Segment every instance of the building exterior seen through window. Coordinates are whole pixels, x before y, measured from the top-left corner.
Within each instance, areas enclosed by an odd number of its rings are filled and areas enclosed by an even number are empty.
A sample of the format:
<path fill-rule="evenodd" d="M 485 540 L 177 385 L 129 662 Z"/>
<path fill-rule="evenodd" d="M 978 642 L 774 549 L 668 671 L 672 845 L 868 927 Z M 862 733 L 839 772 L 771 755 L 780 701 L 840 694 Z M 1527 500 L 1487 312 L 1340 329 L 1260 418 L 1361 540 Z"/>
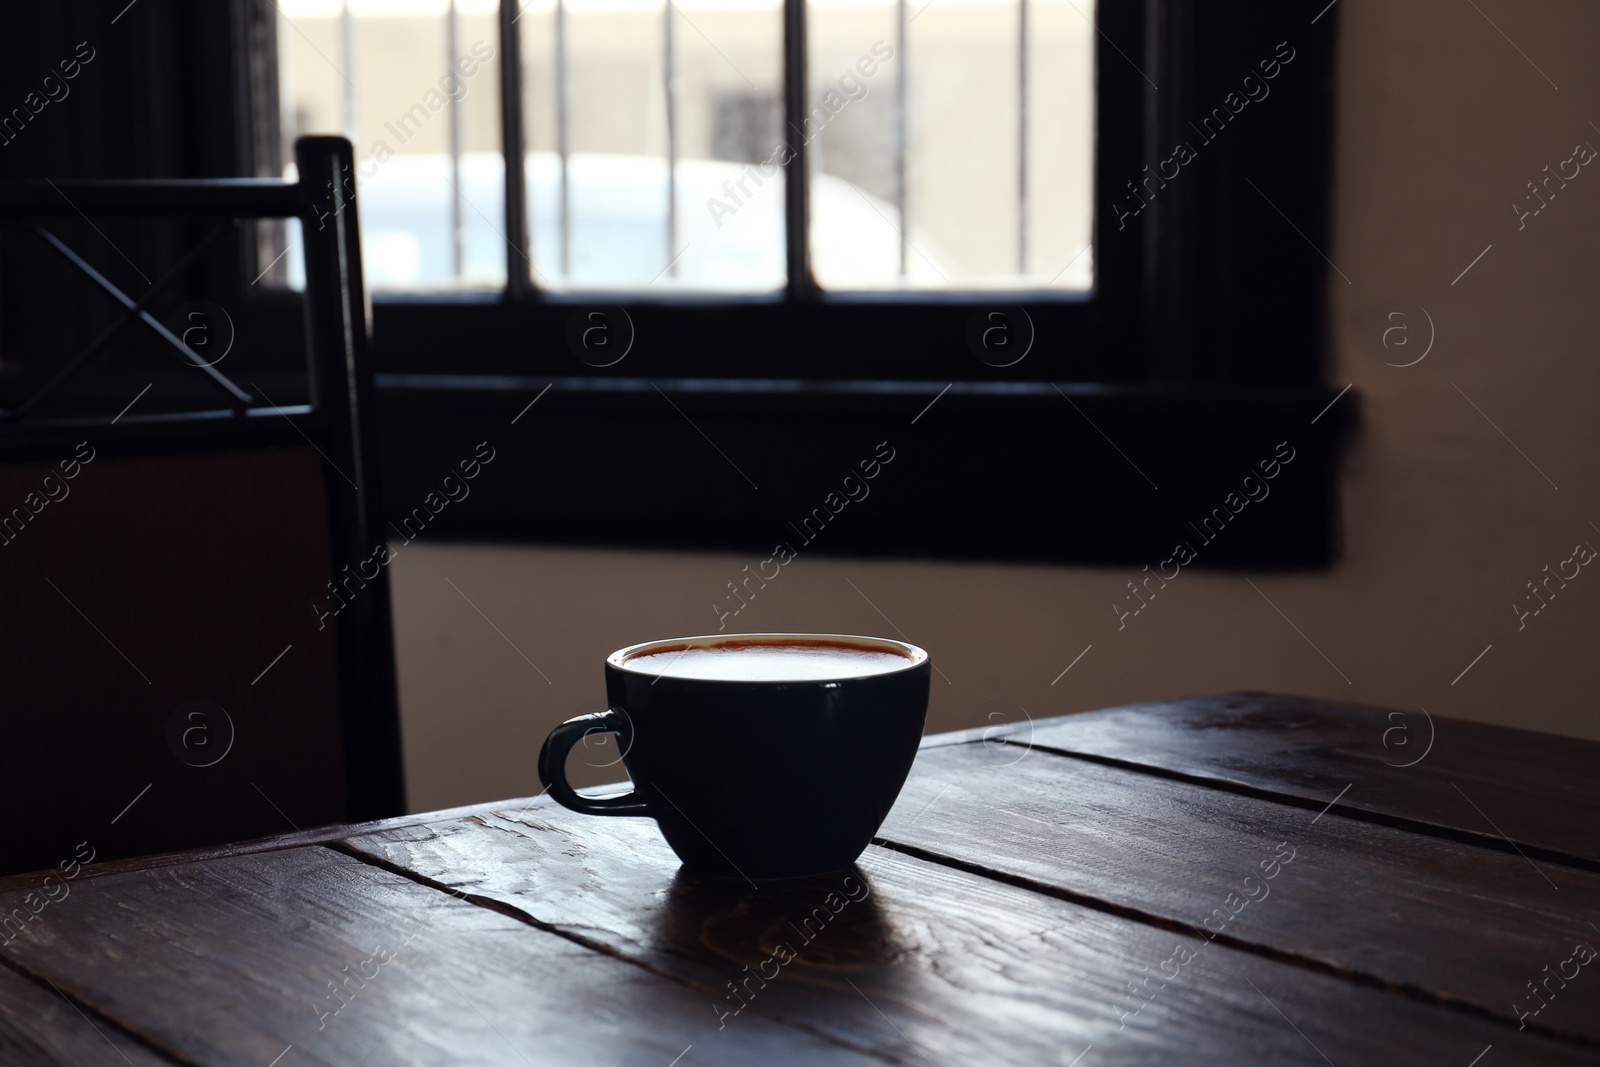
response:
<path fill-rule="evenodd" d="M 528 0 L 518 15 L 530 271 L 534 284 L 549 290 L 763 293 L 781 289 L 786 281 L 784 161 L 797 140 L 809 151 L 810 260 L 818 285 L 834 291 L 1088 289 L 1092 283 L 1095 4 L 1068 0 L 809 0 L 806 119 L 798 130 L 783 123 L 783 6 L 771 0 Z M 280 129 L 285 145 L 307 133 L 346 133 L 356 145 L 365 266 L 375 290 L 495 289 L 507 284 L 498 0 L 279 0 Z"/>

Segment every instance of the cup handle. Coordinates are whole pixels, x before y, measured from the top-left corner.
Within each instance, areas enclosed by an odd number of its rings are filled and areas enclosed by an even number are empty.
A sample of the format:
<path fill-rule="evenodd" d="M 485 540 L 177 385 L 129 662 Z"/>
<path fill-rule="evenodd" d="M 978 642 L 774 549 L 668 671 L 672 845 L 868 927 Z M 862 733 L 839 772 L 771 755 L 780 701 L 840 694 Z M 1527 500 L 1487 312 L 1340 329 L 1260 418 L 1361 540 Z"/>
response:
<path fill-rule="evenodd" d="M 650 816 L 649 808 L 636 789 L 617 795 L 595 797 L 578 794 L 566 780 L 565 765 L 571 749 L 591 733 L 608 732 L 617 734 L 625 750 L 632 738 L 626 715 L 613 708 L 602 712 L 578 716 L 557 726 L 546 738 L 538 758 L 539 777 L 553 799 L 564 807 L 584 814 L 610 816 Z"/>

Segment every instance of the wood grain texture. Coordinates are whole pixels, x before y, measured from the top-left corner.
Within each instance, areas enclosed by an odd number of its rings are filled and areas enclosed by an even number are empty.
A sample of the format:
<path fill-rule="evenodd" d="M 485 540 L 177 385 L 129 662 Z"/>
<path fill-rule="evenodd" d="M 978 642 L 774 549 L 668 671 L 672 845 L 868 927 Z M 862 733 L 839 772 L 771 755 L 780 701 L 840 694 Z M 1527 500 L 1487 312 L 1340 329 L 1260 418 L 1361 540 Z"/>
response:
<path fill-rule="evenodd" d="M 284 1054 L 280 1067 L 367 1064 L 631 1064 L 665 1067 L 693 1044 L 691 1064 L 812 1063 L 868 1064 L 870 1059 L 756 1015 L 741 1019 L 737 1041 L 718 1031 L 707 993 L 327 848 L 313 847 L 107 876 L 87 882 L 0 952 L 193 1064 L 262 1067 Z"/>
<path fill-rule="evenodd" d="M 880 832 L 880 839 L 1101 901 L 1182 927 L 1194 928 L 1314 962 L 1330 973 L 1354 972 L 1372 981 L 1439 995 L 1504 1020 L 1513 1030 L 1520 1020 L 1514 1002 L 1538 1009 L 1525 984 L 1542 982 L 1582 942 L 1599 946 L 1600 874 L 1534 862 L 1516 855 L 1389 827 L 1012 746 L 970 745 L 924 750 L 896 807 Z M 1600 1044 L 1600 967 L 1575 967 L 1580 977 L 1550 986 L 1556 998 L 1527 1024 Z M 1274 860 L 1283 841 L 1294 855 L 1287 863 Z"/>
<path fill-rule="evenodd" d="M 1321 808 L 1348 787 L 1336 806 L 1484 838 L 1506 848 L 1502 833 L 1530 852 L 1565 854 L 1600 867 L 1600 743 L 1432 715 L 1432 732 L 1422 709 L 1380 709 L 1242 692 L 1073 715 L 1010 731 L 1013 740 L 1284 794 Z"/>
<path fill-rule="evenodd" d="M 1468 1063 L 1489 1044 L 1524 1062 L 1585 1062 L 1591 1052 L 1324 975 L 886 850 L 870 848 L 857 874 L 871 889 L 861 901 L 846 904 L 808 944 L 800 933 L 840 876 L 750 890 L 745 883 L 708 881 L 685 875 L 649 820 L 591 818 L 541 803 L 528 811 L 387 831 L 351 840 L 346 846 L 488 901 L 716 994 L 723 1012 L 745 1002 L 728 993 L 727 984 L 776 969 L 776 978 L 747 985 L 750 1006 L 724 1022 L 733 1036 L 760 1010 L 901 1064 L 1068 1064 L 1092 1045 L 1083 1065 L 1151 1063 L 1176 1056 L 1187 1062 L 1334 1063 Z M 1162 963 L 1176 958 L 1180 946 L 1195 954 L 1170 982 L 1159 981 Z M 800 954 L 784 967 L 763 966 L 785 942 Z M 1155 975 L 1145 1002 L 1128 988 Z"/>
<path fill-rule="evenodd" d="M 51 1067 L 69 1064 L 84 1067 L 171 1067 L 174 1062 L 157 1055 L 104 1021 L 94 1020 L 53 990 L 0 965 L 0 1063 L 10 1067 Z"/>
<path fill-rule="evenodd" d="M 418 813 L 367 822 L 324 826 L 190 849 L 108 860 L 99 860 L 79 870 L 77 877 L 85 880 L 112 874 L 130 872 L 339 841 L 352 835 L 510 809 L 519 809 L 531 803 L 531 798 L 473 804 L 426 813 Z M 60 875 L 54 867 L 38 871 L 0 876 L 0 895 L 15 890 L 37 889 L 47 875 Z"/>
<path fill-rule="evenodd" d="M 881 838 L 853 873 L 758 888 L 686 875 L 649 820 L 587 818 L 535 799 L 86 867 L 67 895 L 0 936 L 0 1063 L 164 1065 L 431 1063 L 646 1064 L 1127 1064 L 1159 1062 L 1406 1064 L 1593 1063 L 1600 1051 L 1600 967 L 1559 978 L 1578 941 L 1600 945 L 1600 884 L 1591 745 L 1440 719 L 1428 754 L 1422 718 L 1245 694 L 1039 722 L 1002 742 L 992 730 L 929 740 Z M 0 917 L 27 908 L 32 876 L 0 880 Z M 1515 846 L 1471 821 L 1477 815 L 1513 835 Z M 90 1009 L 86 1017 L 44 980 Z"/>

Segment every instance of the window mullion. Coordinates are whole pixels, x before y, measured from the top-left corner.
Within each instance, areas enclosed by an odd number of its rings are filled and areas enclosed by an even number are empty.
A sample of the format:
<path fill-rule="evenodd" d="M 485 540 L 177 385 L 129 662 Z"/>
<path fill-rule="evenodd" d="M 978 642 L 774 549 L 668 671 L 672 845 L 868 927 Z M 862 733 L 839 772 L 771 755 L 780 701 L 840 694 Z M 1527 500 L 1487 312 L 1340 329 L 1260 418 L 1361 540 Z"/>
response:
<path fill-rule="evenodd" d="M 666 148 L 666 239 L 664 253 L 667 261 L 666 274 L 677 277 L 677 263 L 680 253 L 677 247 L 679 230 L 677 192 L 678 139 L 678 88 L 677 61 L 674 32 L 675 8 L 671 0 L 666 0 L 664 7 L 663 38 L 663 64 Z"/>
<path fill-rule="evenodd" d="M 526 296 L 533 291 L 528 248 L 530 231 L 526 197 L 524 124 L 523 119 L 519 30 L 515 24 L 518 13 L 516 0 L 501 0 L 499 12 L 502 142 L 504 159 L 505 213 L 507 244 L 507 295 L 513 297 Z"/>
<path fill-rule="evenodd" d="M 786 292 L 790 300 L 803 299 L 813 294 L 815 289 L 809 266 L 808 213 L 809 172 L 805 130 L 807 89 L 806 80 L 806 0 L 784 0 L 784 87 L 783 102 L 787 150 L 784 154 L 785 192 L 785 220 L 787 277 Z"/>
<path fill-rule="evenodd" d="M 570 117 L 571 95 L 569 57 L 569 39 L 566 7 L 563 0 L 555 0 L 555 77 L 557 140 L 559 167 L 560 270 L 563 284 L 571 284 L 572 220 L 570 190 L 571 124 Z"/>
<path fill-rule="evenodd" d="M 1029 0 L 1019 0 L 1018 65 L 1018 195 L 1017 272 L 1020 277 L 1026 277 L 1029 269 L 1028 229 L 1030 224 L 1030 211 L 1028 178 L 1029 150 Z"/>
<path fill-rule="evenodd" d="M 461 94 L 452 92 L 448 100 L 449 167 L 451 188 L 450 219 L 452 276 L 459 285 L 464 275 L 464 230 L 462 182 L 463 126 Z M 449 0 L 446 12 L 446 69 L 453 71 L 460 55 L 459 36 L 459 17 L 456 0 Z"/>
<path fill-rule="evenodd" d="M 899 278 L 903 282 L 907 279 L 910 223 L 909 213 L 908 140 L 907 120 L 909 83 L 908 78 L 908 48 L 909 24 L 907 0 L 896 0 L 896 80 L 894 141 L 896 186 L 896 204 L 899 240 L 898 259 Z"/>

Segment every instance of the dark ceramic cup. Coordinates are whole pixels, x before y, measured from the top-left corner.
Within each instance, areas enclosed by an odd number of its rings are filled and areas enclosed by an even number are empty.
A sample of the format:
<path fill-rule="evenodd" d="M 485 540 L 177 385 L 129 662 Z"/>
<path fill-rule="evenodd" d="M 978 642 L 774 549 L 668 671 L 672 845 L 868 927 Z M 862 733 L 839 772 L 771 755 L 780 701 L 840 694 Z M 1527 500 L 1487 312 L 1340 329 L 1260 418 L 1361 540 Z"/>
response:
<path fill-rule="evenodd" d="M 653 817 L 687 870 L 700 874 L 754 880 L 810 876 L 847 867 L 859 857 L 893 805 L 914 761 L 925 721 L 932 661 L 922 648 L 886 639 L 840 635 L 744 634 L 655 641 L 620 649 L 605 660 L 608 710 L 567 720 L 548 735 L 539 757 L 538 771 L 551 796 L 565 807 L 585 814 Z M 791 681 L 679 677 L 646 669 L 640 656 L 708 647 L 730 655 L 748 647 L 797 644 L 844 651 L 890 653 L 905 659 L 904 666 L 876 673 Z M 614 732 L 634 789 L 612 797 L 579 795 L 567 781 L 564 768 L 569 751 L 588 735 Z"/>

